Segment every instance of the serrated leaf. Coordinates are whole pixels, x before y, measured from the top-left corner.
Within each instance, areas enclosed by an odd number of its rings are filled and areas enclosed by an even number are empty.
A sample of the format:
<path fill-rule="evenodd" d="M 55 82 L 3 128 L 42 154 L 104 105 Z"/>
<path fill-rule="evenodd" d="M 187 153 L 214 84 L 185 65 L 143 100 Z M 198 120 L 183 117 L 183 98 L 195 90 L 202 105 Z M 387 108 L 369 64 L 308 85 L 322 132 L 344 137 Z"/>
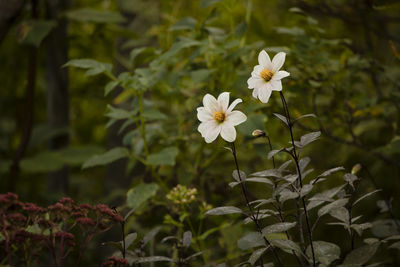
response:
<path fill-rule="evenodd" d="M 158 189 L 159 188 L 157 184 L 153 183 L 145 184 L 146 183 L 141 183 L 134 187 L 129 190 L 126 195 L 127 195 L 127 204 L 130 208 L 134 209 L 138 208 L 141 204 L 148 200 L 150 197 L 154 196 Z"/>
<path fill-rule="evenodd" d="M 267 234 L 284 232 L 292 228 L 296 225 L 296 222 L 280 222 L 282 223 L 278 223 L 271 225 L 268 226 L 263 229 L 262 230 L 263 235 L 267 235 Z"/>
<path fill-rule="evenodd" d="M 149 165 L 157 166 L 160 165 L 167 165 L 174 166 L 176 157 L 178 155 L 179 151 L 177 147 L 169 147 L 162 149 L 160 152 L 151 154 L 148 157 L 146 161 Z"/>
<path fill-rule="evenodd" d="M 318 261 L 323 264 L 327 266 L 337 259 L 341 258 L 340 257 L 340 247 L 333 243 L 331 243 L 323 241 L 313 241 L 313 244 L 315 256 L 317 260 Z M 306 253 L 311 259 L 312 255 L 311 248 L 312 247 L 308 246 L 306 252 Z"/>
<path fill-rule="evenodd" d="M 259 232 L 250 232 L 238 240 L 237 243 L 238 247 L 242 250 L 247 250 L 251 248 L 257 247 L 265 245 L 263 238 L 260 234 Z"/>
<path fill-rule="evenodd" d="M 191 243 L 192 239 L 192 233 L 191 231 L 188 231 L 184 232 L 182 240 L 182 245 L 185 247 L 189 247 Z"/>
<path fill-rule="evenodd" d="M 220 207 L 214 208 L 210 210 L 209 210 L 204 214 L 209 215 L 217 215 L 234 214 L 242 213 L 244 212 L 240 209 L 236 207 L 232 206 L 223 206 L 225 207 Z"/>
<path fill-rule="evenodd" d="M 120 159 L 124 158 L 129 157 L 129 150 L 123 147 L 116 147 L 104 153 L 105 154 L 96 155 L 90 158 L 83 164 L 82 169 L 86 169 L 87 168 L 101 165 L 105 165 Z"/>
<path fill-rule="evenodd" d="M 331 203 L 326 205 L 320 209 L 318 211 L 318 216 L 320 217 L 331 212 L 333 210 L 342 207 L 348 203 L 348 199 L 346 198 L 342 199 L 339 199 Z"/>
<path fill-rule="evenodd" d="M 303 147 L 316 140 L 320 137 L 321 133 L 319 130 L 318 132 L 314 132 L 304 135 L 300 138 L 300 143 Z"/>
<path fill-rule="evenodd" d="M 376 252 L 378 248 L 380 243 L 376 243 L 369 245 L 365 245 L 354 250 L 349 253 L 346 257 L 344 261 L 344 264 L 357 264 L 362 265 L 366 263 L 373 257 Z"/>

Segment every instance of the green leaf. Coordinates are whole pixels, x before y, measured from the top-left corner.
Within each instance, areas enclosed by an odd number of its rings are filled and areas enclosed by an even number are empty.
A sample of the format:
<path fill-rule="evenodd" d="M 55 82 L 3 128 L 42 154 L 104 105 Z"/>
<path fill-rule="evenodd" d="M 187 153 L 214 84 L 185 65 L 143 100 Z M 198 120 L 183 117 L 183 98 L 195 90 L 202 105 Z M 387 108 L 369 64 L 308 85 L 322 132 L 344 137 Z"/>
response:
<path fill-rule="evenodd" d="M 137 233 L 132 233 L 128 234 L 125 238 L 125 245 L 127 249 L 128 249 L 133 242 L 137 239 Z"/>
<path fill-rule="evenodd" d="M 331 212 L 333 210 L 342 207 L 348 203 L 348 199 L 346 198 L 342 199 L 339 199 L 333 202 L 326 205 L 320 209 L 318 211 L 318 216 L 320 217 Z"/>
<path fill-rule="evenodd" d="M 94 9 L 86 8 L 81 8 L 83 9 L 79 9 L 67 12 L 67 17 L 71 20 L 82 22 L 104 23 L 120 23 L 125 21 L 124 17 L 119 14 L 119 13 L 108 11 L 99 11 Z"/>
<path fill-rule="evenodd" d="M 126 200 L 128 207 L 129 207 L 133 209 L 137 209 L 140 205 L 146 201 L 151 197 L 154 196 L 159 188 L 157 184 L 153 183 L 145 184 L 146 183 L 142 183 L 130 189 L 127 193 L 127 202 Z"/>
<path fill-rule="evenodd" d="M 104 149 L 98 146 L 90 145 L 86 145 L 88 146 L 82 146 L 68 147 L 64 149 L 57 151 L 58 154 L 61 160 L 66 164 L 73 166 L 79 166 L 81 165 L 90 158 L 97 154 L 105 152 L 104 151 Z"/>
<path fill-rule="evenodd" d="M 41 173 L 50 172 L 58 170 L 64 166 L 64 162 L 63 161 L 57 152 L 43 152 L 29 158 L 22 159 L 20 163 L 21 170 L 32 173 Z"/>
<path fill-rule="evenodd" d="M 215 4 L 219 2 L 221 2 L 221 0 L 202 0 L 200 6 L 201 8 L 205 8 Z"/>
<path fill-rule="evenodd" d="M 217 215 L 234 214 L 242 213 L 244 212 L 240 209 L 236 207 L 232 206 L 223 206 L 225 207 L 220 207 L 214 208 L 210 210 L 209 210 L 204 214 L 209 215 Z"/>
<path fill-rule="evenodd" d="M 394 243 L 387 248 L 391 249 L 395 249 L 400 250 L 400 241 L 398 241 Z"/>
<path fill-rule="evenodd" d="M 263 235 L 274 233 L 284 232 L 292 228 L 296 225 L 296 222 L 280 222 L 282 223 L 278 223 L 271 225 L 268 226 L 263 229 L 262 230 Z"/>
<path fill-rule="evenodd" d="M 321 132 L 319 131 L 317 132 L 313 132 L 302 136 L 300 140 L 300 143 L 303 147 L 314 141 L 318 139 L 321 134 Z"/>
<path fill-rule="evenodd" d="M 125 109 L 116 108 L 110 105 L 107 105 L 108 112 L 105 115 L 105 116 L 116 120 L 127 119 L 131 119 L 135 116 L 138 111 L 138 109 L 135 109 L 131 111 L 123 110 Z"/>
<path fill-rule="evenodd" d="M 104 153 L 105 154 L 96 155 L 90 158 L 83 164 L 82 169 L 85 169 L 90 167 L 109 164 L 110 163 L 123 158 L 129 157 L 129 150 L 123 147 L 116 147 Z"/>
<path fill-rule="evenodd" d="M 277 247 L 288 253 L 292 254 L 292 250 L 293 250 L 298 253 L 301 254 L 302 252 L 299 246 L 299 245 L 292 241 L 287 239 L 272 239 L 270 241 L 272 245 Z"/>
<path fill-rule="evenodd" d="M 399 235 L 400 233 L 397 226 L 395 221 L 391 219 L 384 219 L 380 220 L 377 220 L 373 222 L 372 228 L 371 230 L 374 236 L 381 238 L 383 238 L 391 236 Z M 400 224 L 400 220 L 397 220 L 397 223 Z"/>
<path fill-rule="evenodd" d="M 247 30 L 248 26 L 246 22 L 244 21 L 242 22 L 238 25 L 236 27 L 234 31 L 234 34 L 236 38 L 240 38 L 244 36 Z"/>
<path fill-rule="evenodd" d="M 145 246 L 148 242 L 154 238 L 161 229 L 161 226 L 158 226 L 156 227 L 147 233 L 146 234 L 143 238 L 143 246 Z"/>
<path fill-rule="evenodd" d="M 91 59 L 72 59 L 62 66 L 64 67 L 71 66 L 79 68 L 87 69 L 85 76 L 91 76 L 99 74 L 104 72 L 109 73 L 111 73 L 112 67 L 112 65 L 108 63 L 104 63 Z"/>
<path fill-rule="evenodd" d="M 350 218 L 349 213 L 347 209 L 343 207 L 338 208 L 334 209 L 328 213 L 333 217 L 341 221 L 347 225 L 349 224 L 349 220 Z"/>
<path fill-rule="evenodd" d="M 323 241 L 313 241 L 313 245 L 316 259 L 321 263 L 327 266 L 337 259 L 339 259 L 341 251 L 340 252 L 340 247 L 333 243 L 331 243 Z M 306 253 L 310 258 L 312 257 L 311 246 L 308 246 L 306 252 Z"/>
<path fill-rule="evenodd" d="M 279 199 L 282 203 L 286 201 L 287 200 L 294 199 L 300 196 L 299 195 L 297 192 L 293 192 L 288 189 L 285 189 L 283 190 L 279 193 L 280 197 Z"/>
<path fill-rule="evenodd" d="M 200 69 L 190 72 L 190 76 L 194 83 L 200 83 L 206 81 L 207 81 L 210 76 L 214 71 L 215 70 L 205 69 Z"/>
<path fill-rule="evenodd" d="M 162 149 L 160 152 L 149 155 L 146 161 L 147 161 L 148 164 L 156 166 L 159 165 L 167 165 L 174 166 L 175 164 L 175 159 L 179 152 L 178 148 L 176 147 L 169 147 Z"/>
<path fill-rule="evenodd" d="M 36 47 L 39 47 L 43 40 L 51 31 L 56 25 L 57 24 L 53 21 L 36 20 L 32 20 L 25 23 L 21 25 L 22 30 L 24 31 L 23 33 L 23 37 L 21 40 L 22 43 L 32 45 Z"/>
<path fill-rule="evenodd" d="M 354 190 L 354 182 L 359 179 L 358 178 L 356 175 L 350 173 L 346 173 L 343 178 L 344 178 L 344 179 Z"/>
<path fill-rule="evenodd" d="M 239 174 L 236 169 L 232 172 L 232 176 L 237 182 L 246 181 L 247 176 L 246 175 L 243 171 L 239 170 Z"/>
<path fill-rule="evenodd" d="M 366 263 L 373 257 L 377 250 L 380 244 L 379 242 L 369 245 L 365 245 L 354 250 L 349 253 L 346 257 L 344 261 L 344 264 L 357 264 L 362 265 Z"/>
<path fill-rule="evenodd" d="M 173 262 L 174 260 L 170 258 L 163 256 L 151 256 L 149 257 L 141 257 L 135 260 L 135 263 L 140 263 L 157 262 L 161 262 L 165 261 L 169 262 Z"/>
<path fill-rule="evenodd" d="M 279 119 L 287 126 L 289 126 L 289 123 L 287 118 L 285 117 L 287 116 L 284 116 L 278 113 L 273 113 L 274 117 L 275 116 Z"/>
<path fill-rule="evenodd" d="M 107 96 L 118 84 L 119 86 L 119 81 L 113 81 L 115 80 L 108 82 L 105 87 L 104 94 L 104 96 Z"/>
<path fill-rule="evenodd" d="M 361 197 L 354 202 L 353 205 L 354 206 L 359 202 L 364 199 L 380 191 L 383 191 L 380 189 L 373 191 L 366 194 Z"/>
<path fill-rule="evenodd" d="M 237 243 L 238 247 L 242 250 L 248 250 L 248 249 L 265 245 L 263 238 L 260 234 L 259 232 L 250 232 L 238 240 Z"/>
<path fill-rule="evenodd" d="M 143 117 L 147 120 L 160 120 L 167 119 L 167 116 L 165 114 L 154 108 L 147 108 L 149 107 L 145 108 L 142 114 Z"/>
<path fill-rule="evenodd" d="M 197 20 L 192 17 L 184 17 L 178 21 L 168 29 L 171 31 L 184 30 L 191 30 L 195 29 L 197 22 Z"/>
<path fill-rule="evenodd" d="M 251 255 L 248 261 L 251 265 L 255 265 L 255 264 L 264 253 L 267 249 L 268 248 L 262 248 L 255 250 Z"/>
<path fill-rule="evenodd" d="M 330 175 L 338 171 L 346 170 L 345 169 L 344 167 L 337 167 L 330 169 L 324 172 L 317 177 L 325 177 Z"/>

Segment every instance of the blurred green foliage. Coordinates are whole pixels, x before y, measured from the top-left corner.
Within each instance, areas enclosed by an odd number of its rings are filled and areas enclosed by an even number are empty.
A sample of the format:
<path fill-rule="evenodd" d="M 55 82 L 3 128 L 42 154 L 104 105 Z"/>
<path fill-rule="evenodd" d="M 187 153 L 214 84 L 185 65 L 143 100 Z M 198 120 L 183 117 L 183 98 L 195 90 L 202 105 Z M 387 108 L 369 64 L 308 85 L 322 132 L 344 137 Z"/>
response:
<path fill-rule="evenodd" d="M 298 138 L 309 130 L 321 132 L 323 137 L 302 152 L 311 158 L 315 169 L 310 177 L 336 166 L 343 166 L 349 169 L 358 162 L 363 166 L 360 176 L 365 179 L 359 190 L 366 192 L 382 187 L 383 197 L 370 197 L 356 209 L 372 221 L 380 211 L 375 200 L 393 197 L 392 204 L 396 217 L 400 216 L 398 211 L 400 180 L 399 81 L 400 75 L 399 4 L 395 1 L 294 1 L 230 0 L 174 1 L 138 0 L 100 1 L 84 0 L 75 2 L 59 16 L 68 20 L 68 52 L 70 60 L 63 66 L 69 69 L 70 126 L 66 129 L 50 127 L 46 122 L 46 84 L 45 68 L 46 36 L 57 21 L 45 20 L 45 7 L 40 5 L 41 20 L 31 21 L 28 3 L 0 45 L 0 171 L 2 192 L 9 190 L 12 179 L 9 174 L 10 165 L 20 142 L 26 117 L 24 97 L 26 84 L 28 45 L 38 46 L 37 85 L 35 97 L 34 127 L 25 157 L 20 161 L 21 173 L 15 189 L 22 199 L 44 203 L 65 193 L 79 201 L 111 203 L 127 212 L 134 208 L 126 227 L 142 234 L 164 221 L 164 232 L 172 231 L 183 240 L 184 230 L 191 230 L 197 243 L 195 251 L 211 248 L 202 255 L 204 261 L 215 263 L 225 262 L 240 263 L 244 252 L 237 249 L 237 241 L 248 231 L 234 215 L 228 223 L 222 218 L 203 218 L 209 202 L 216 206 L 231 206 L 240 204 L 239 190 L 227 188 L 234 164 L 221 139 L 211 145 L 205 144 L 197 130 L 196 110 L 206 92 L 216 96 L 223 91 L 231 91 L 231 98 L 243 98 L 241 109 L 249 119 L 238 127 L 238 155 L 241 168 L 250 173 L 273 166 L 267 161 L 268 147 L 262 139 L 254 139 L 251 134 L 256 129 L 262 129 L 270 136 L 274 149 L 288 142 L 287 131 L 271 113 L 283 113 L 279 98 L 274 94 L 268 104 L 262 105 L 252 98 L 246 82 L 257 59 L 258 52 L 263 49 L 272 54 L 282 51 L 287 53 L 285 68 L 292 75 L 284 81 L 283 90 L 294 118 L 313 112 L 318 118 L 306 118 L 296 123 L 295 132 Z M 66 165 L 70 167 L 68 192 L 47 192 L 46 174 Z M 176 184 L 197 188 L 197 202 L 187 206 L 175 205 L 165 197 Z M 70 147 L 48 152 L 45 142 L 66 132 L 70 137 Z M 341 184 L 339 176 L 333 176 L 319 191 Z M 250 190 L 258 197 L 268 194 L 262 187 L 249 185 Z M 342 233 L 328 236 L 329 241 L 339 243 L 346 234 Z M 287 160 L 287 156 L 279 154 L 274 157 L 280 164 Z M 391 261 L 398 263 L 400 257 L 393 252 Z M 325 234 L 317 229 L 315 234 L 316 240 Z M 161 251 L 168 251 L 169 247 L 161 245 Z"/>

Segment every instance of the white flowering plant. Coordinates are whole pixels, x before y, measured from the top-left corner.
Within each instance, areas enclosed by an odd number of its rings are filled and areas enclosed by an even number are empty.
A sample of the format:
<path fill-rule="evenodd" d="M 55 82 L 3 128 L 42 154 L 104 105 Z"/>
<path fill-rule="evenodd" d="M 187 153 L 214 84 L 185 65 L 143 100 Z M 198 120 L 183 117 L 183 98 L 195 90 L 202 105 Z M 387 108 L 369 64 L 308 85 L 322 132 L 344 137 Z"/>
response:
<path fill-rule="evenodd" d="M 346 122 L 343 105 L 354 106 L 349 95 L 349 103 L 344 102 L 342 87 L 353 82 L 342 73 L 335 81 L 332 74 L 339 63 L 335 53 L 339 48 L 332 42 L 317 35 L 319 31 L 311 17 L 298 25 L 306 25 L 304 31 L 280 27 L 276 31 L 300 38 L 286 47 L 269 47 L 263 42 L 248 42 L 242 23 L 227 31 L 215 24 L 215 12 L 228 7 L 207 1 L 210 8 L 199 20 L 186 17 L 167 26 L 151 30 L 169 33 L 152 36 L 160 39 L 159 46 L 133 47 L 125 64 L 126 70 L 121 73 L 116 72 L 111 64 L 85 59 L 72 60 L 65 65 L 87 69 L 87 75 L 104 74 L 109 80 L 105 87 L 105 95 L 113 100 L 107 108 L 108 127 L 116 127 L 123 144 L 90 159 L 84 164 L 83 169 L 105 165 L 118 160 L 127 160 L 126 169 L 132 187 L 117 197 L 126 197 L 126 201 L 119 207 L 125 215 L 122 226 L 123 240 L 111 244 L 118 248 L 114 255 L 126 258 L 131 266 L 141 266 L 148 263 L 154 266 L 375 266 L 391 264 L 397 260 L 384 257 L 399 250 L 400 230 L 399 221 L 395 218 L 390 198 L 381 191 L 370 172 L 367 161 L 342 161 L 336 159 L 348 156 L 334 151 L 337 147 L 326 141 L 331 139 L 364 149 L 359 142 L 365 130 L 352 131 L 353 116 Z M 350 67 L 359 78 L 363 75 L 355 71 L 364 63 L 355 57 L 348 57 Z M 373 200 L 378 200 L 380 211 L 363 212 Z M 388 160 L 380 150 L 371 150 L 372 157 Z M 324 62 L 326 52 L 317 49 L 324 46 L 330 47 L 329 61 Z M 345 122 L 349 124 L 351 142 L 343 131 Z M 345 58 L 350 51 L 340 46 L 341 55 Z M 161 242 L 154 242 L 156 234 L 165 236 Z M 313 39 L 305 35 L 306 30 L 313 33 Z M 342 103 L 334 102 L 335 92 Z M 332 93 L 325 85 L 333 85 Z M 355 166 L 349 173 L 342 165 L 348 168 Z"/>

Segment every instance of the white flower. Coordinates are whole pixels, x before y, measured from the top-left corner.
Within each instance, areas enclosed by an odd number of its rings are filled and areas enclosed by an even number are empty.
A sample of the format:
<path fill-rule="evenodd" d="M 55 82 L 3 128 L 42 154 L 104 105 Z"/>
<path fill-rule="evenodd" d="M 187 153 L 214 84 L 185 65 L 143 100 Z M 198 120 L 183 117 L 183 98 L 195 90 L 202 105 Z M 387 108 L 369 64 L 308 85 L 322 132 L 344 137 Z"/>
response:
<path fill-rule="evenodd" d="M 271 62 L 269 55 L 263 49 L 259 54 L 258 59 L 259 65 L 255 66 L 251 75 L 247 82 L 249 89 L 254 89 L 252 94 L 254 98 L 258 98 L 262 103 L 267 103 L 271 95 L 272 91 L 282 91 L 282 86 L 281 79 L 286 77 L 290 75 L 290 73 L 279 69 L 284 65 L 286 53 L 280 52 L 276 54 Z"/>
<path fill-rule="evenodd" d="M 223 139 L 229 142 L 235 141 L 236 137 L 236 131 L 234 127 L 247 120 L 246 115 L 239 111 L 232 111 L 237 104 L 242 102 L 241 98 L 234 100 L 229 107 L 229 92 L 224 92 L 219 95 L 217 100 L 213 95 L 206 94 L 203 99 L 203 107 L 197 108 L 197 116 L 201 123 L 198 128 L 198 130 L 207 143 L 213 142 L 218 137 L 219 133 Z"/>

